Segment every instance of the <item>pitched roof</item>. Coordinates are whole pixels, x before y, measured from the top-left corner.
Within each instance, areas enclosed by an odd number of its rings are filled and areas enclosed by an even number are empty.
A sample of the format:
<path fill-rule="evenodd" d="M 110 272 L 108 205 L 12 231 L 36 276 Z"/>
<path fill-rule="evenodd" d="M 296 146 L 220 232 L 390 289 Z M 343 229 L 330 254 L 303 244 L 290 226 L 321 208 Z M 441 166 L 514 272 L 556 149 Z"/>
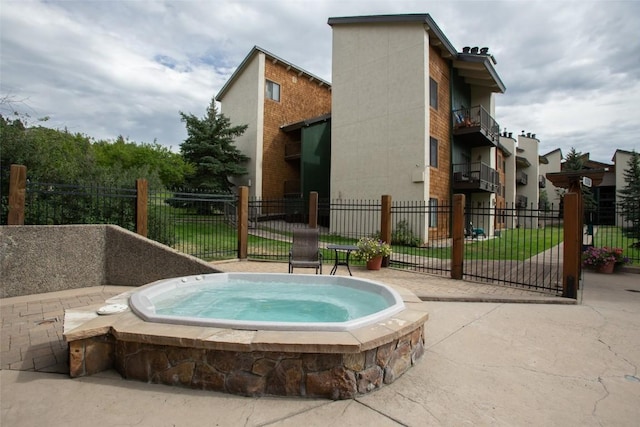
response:
<path fill-rule="evenodd" d="M 282 63 L 287 67 L 296 71 L 299 76 L 305 76 L 312 81 L 315 80 L 321 85 L 325 85 L 331 88 L 331 83 L 273 54 L 264 49 L 257 46 L 254 46 L 249 53 L 243 60 L 215 97 L 216 101 L 220 101 L 233 84 L 238 76 L 240 76 L 256 54 L 263 53 L 272 63 Z"/>

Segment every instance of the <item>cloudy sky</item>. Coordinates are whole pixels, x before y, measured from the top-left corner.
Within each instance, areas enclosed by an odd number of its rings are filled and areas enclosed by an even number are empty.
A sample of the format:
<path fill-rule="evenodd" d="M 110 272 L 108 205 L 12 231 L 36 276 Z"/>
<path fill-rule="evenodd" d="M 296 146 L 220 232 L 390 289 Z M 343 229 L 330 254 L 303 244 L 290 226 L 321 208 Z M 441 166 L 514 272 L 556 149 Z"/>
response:
<path fill-rule="evenodd" d="M 616 148 L 640 150 L 640 0 L 614 1 L 454 1 L 354 0 L 228 0 L 192 1 L 110 0 L 56 1 L 2 0 L 0 7 L 0 97 L 14 101 L 0 105 L 4 116 L 11 106 L 35 118 L 49 116 L 46 126 L 79 132 L 98 139 L 114 140 L 119 134 L 139 143 L 156 141 L 177 151 L 186 134 L 179 111 L 203 116 L 210 101 L 255 44 L 325 80 L 331 81 L 331 28 L 326 24 L 329 17 L 380 14 L 429 13 L 458 51 L 465 46 L 488 46 L 498 61 L 496 68 L 508 91 L 496 99 L 496 118 L 502 127 L 516 134 L 523 130 L 538 135 L 541 155 L 560 147 L 565 155 L 572 147 L 598 161 L 610 162 Z"/>

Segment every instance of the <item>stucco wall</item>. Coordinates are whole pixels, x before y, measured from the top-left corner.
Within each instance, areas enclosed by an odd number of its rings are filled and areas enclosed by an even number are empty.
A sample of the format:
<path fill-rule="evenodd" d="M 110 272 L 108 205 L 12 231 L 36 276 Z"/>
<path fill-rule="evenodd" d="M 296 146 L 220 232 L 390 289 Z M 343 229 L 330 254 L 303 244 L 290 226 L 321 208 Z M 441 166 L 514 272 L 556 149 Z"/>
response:
<path fill-rule="evenodd" d="M 181 253 L 116 226 L 108 225 L 68 225 L 64 226 L 0 226 L 0 298 L 103 285 L 124 285 L 139 286 L 163 278 L 202 273 L 217 272 L 212 266 L 198 259 Z"/>
<path fill-rule="evenodd" d="M 248 126 L 244 134 L 234 139 L 234 145 L 244 154 L 251 158 L 245 166 L 249 173 L 232 181 L 237 185 L 249 186 L 251 197 L 262 195 L 262 154 L 263 136 L 262 132 L 263 124 L 264 90 L 264 54 L 258 53 L 251 59 L 242 72 L 236 79 L 226 93 L 221 101 L 221 112 L 229 119 L 233 126 L 247 124 Z"/>
<path fill-rule="evenodd" d="M 422 182 L 415 179 L 415 172 L 426 171 L 427 160 L 429 111 L 428 104 L 428 35 L 422 24 L 410 25 L 382 24 L 333 26 L 333 51 L 332 74 L 333 93 L 332 106 L 331 199 L 378 199 L 381 194 L 390 194 L 396 200 L 423 200 L 427 197 L 428 177 Z"/>

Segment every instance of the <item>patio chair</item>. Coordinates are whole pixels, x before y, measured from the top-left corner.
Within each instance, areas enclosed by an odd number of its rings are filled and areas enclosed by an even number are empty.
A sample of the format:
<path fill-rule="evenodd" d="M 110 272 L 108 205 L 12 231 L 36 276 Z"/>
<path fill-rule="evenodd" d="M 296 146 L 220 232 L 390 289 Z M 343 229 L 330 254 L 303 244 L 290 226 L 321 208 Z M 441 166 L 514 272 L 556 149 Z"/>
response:
<path fill-rule="evenodd" d="M 293 273 L 294 268 L 316 268 L 316 274 L 322 274 L 322 254 L 319 249 L 319 230 L 316 228 L 304 228 L 294 230 L 293 235 L 293 241 L 289 256 L 289 273 Z"/>

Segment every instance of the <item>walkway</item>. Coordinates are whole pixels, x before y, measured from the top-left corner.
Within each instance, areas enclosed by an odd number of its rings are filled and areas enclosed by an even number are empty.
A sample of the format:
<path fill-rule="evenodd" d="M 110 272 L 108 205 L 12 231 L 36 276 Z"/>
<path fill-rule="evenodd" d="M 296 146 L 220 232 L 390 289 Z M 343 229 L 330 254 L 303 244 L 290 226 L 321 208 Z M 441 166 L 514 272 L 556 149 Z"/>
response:
<path fill-rule="evenodd" d="M 379 426 L 472 425 L 635 425 L 640 417 L 640 302 L 640 275 L 628 273 L 609 275 L 585 273 L 583 303 L 579 305 L 553 304 L 504 304 L 504 300 L 542 302 L 539 295 L 513 294 L 514 289 L 455 281 L 432 276 L 386 269 L 375 273 L 356 267 L 353 274 L 410 288 L 425 297 L 432 298 L 426 332 L 426 354 L 417 365 L 392 384 L 366 396 L 347 401 L 277 398 L 248 398 L 123 380 L 114 370 L 91 377 L 72 379 L 57 372 L 66 372 L 65 348 L 60 339 L 63 308 L 100 303 L 130 287 L 100 287 L 0 300 L 2 319 L 0 389 L 1 426 L 127 425 L 156 426 L 164 425 L 277 426 L 374 425 Z M 286 271 L 286 263 L 229 262 L 217 265 L 224 271 Z M 444 302 L 437 299 L 492 300 L 488 303 Z"/>

